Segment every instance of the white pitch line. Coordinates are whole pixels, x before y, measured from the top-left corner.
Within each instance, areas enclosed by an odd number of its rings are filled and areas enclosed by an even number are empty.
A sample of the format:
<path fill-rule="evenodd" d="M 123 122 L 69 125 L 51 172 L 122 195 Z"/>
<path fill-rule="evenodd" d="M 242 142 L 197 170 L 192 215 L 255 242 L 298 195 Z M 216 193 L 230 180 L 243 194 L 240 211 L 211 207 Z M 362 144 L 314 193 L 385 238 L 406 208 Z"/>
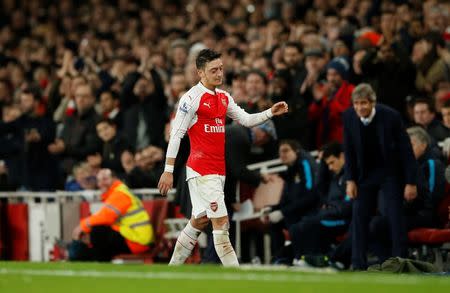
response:
<path fill-rule="evenodd" d="M 369 279 L 363 278 L 361 274 L 356 274 L 352 276 L 348 274 L 344 278 L 340 279 L 335 277 L 330 278 L 325 275 L 293 274 L 282 275 L 278 274 L 260 273 L 240 272 L 232 273 L 228 272 L 220 273 L 174 272 L 113 272 L 97 271 L 93 270 L 89 271 L 63 270 L 28 269 L 0 268 L 0 275 L 46 276 L 59 277 L 112 278 L 126 279 L 175 280 L 204 280 L 223 281 L 221 280 L 234 281 L 279 282 L 310 283 L 331 283 L 348 282 L 354 284 L 366 284 L 370 283 L 375 284 L 400 285 L 414 286 L 420 283 L 420 276 L 395 276 L 381 275 L 373 276 Z M 440 279 L 432 280 L 438 283 L 445 282 L 446 278 Z"/>

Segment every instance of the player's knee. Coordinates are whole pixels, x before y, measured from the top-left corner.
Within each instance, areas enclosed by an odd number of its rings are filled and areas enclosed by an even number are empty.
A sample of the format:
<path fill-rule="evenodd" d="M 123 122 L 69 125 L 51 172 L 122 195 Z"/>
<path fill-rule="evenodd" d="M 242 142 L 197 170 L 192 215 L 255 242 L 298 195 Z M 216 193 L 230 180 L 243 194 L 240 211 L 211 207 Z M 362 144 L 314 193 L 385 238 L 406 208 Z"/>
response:
<path fill-rule="evenodd" d="M 229 229 L 229 224 L 228 217 L 224 217 L 220 218 L 212 219 L 213 229 L 216 230 L 221 230 L 228 231 Z"/>
<path fill-rule="evenodd" d="M 209 222 L 209 220 L 205 215 L 204 217 L 198 218 L 192 218 L 191 221 L 191 225 L 195 228 L 202 231 L 206 228 Z"/>

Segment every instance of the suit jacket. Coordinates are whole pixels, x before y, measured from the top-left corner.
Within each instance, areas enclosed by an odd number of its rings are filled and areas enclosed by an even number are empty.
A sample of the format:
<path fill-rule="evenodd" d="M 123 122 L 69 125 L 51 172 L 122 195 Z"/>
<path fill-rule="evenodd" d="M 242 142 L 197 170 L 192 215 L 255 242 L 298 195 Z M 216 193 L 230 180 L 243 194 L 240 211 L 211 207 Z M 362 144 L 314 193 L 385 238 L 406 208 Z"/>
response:
<path fill-rule="evenodd" d="M 416 185 L 418 168 L 417 163 L 414 157 L 409 137 L 403 124 L 400 114 L 393 109 L 377 103 L 376 108 L 376 114 L 377 118 L 371 123 L 376 123 L 377 134 L 381 148 L 381 153 L 376 155 L 383 157 L 384 167 L 387 175 L 393 176 L 399 179 L 401 183 Z M 345 165 L 345 176 L 346 180 L 352 180 L 356 182 L 360 182 L 364 179 L 363 176 L 369 171 L 364 161 L 364 155 L 363 144 L 361 136 L 361 122 L 354 109 L 350 108 L 344 114 L 344 149 L 346 162 Z"/>

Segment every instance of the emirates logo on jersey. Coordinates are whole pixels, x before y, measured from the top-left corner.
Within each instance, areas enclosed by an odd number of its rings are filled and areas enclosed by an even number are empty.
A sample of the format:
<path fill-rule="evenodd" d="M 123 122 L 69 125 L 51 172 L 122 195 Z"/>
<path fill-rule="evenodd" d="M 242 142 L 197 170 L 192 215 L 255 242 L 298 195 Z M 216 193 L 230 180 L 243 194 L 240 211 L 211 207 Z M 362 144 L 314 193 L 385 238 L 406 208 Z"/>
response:
<path fill-rule="evenodd" d="M 204 124 L 204 129 L 205 133 L 225 133 L 225 126 L 221 125 L 214 125 Z"/>
<path fill-rule="evenodd" d="M 214 212 L 216 212 L 218 208 L 218 206 L 217 202 L 211 202 L 210 205 L 211 210 Z"/>

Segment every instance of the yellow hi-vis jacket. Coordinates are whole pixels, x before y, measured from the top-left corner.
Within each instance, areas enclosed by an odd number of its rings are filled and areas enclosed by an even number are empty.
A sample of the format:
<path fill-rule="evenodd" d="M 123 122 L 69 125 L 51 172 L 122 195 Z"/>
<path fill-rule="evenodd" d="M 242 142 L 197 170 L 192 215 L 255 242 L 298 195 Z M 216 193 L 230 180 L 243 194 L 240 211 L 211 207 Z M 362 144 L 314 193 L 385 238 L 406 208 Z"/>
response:
<path fill-rule="evenodd" d="M 126 240 L 128 246 L 133 253 L 138 253 L 143 252 L 148 249 L 148 245 L 154 241 L 154 232 L 148 214 L 139 198 L 132 194 L 126 185 L 117 179 L 106 192 L 102 196 L 102 201 L 104 204 L 99 211 L 87 218 L 82 220 L 80 224 L 83 231 L 89 233 L 94 225 L 109 225 L 114 230 L 120 233 Z"/>

